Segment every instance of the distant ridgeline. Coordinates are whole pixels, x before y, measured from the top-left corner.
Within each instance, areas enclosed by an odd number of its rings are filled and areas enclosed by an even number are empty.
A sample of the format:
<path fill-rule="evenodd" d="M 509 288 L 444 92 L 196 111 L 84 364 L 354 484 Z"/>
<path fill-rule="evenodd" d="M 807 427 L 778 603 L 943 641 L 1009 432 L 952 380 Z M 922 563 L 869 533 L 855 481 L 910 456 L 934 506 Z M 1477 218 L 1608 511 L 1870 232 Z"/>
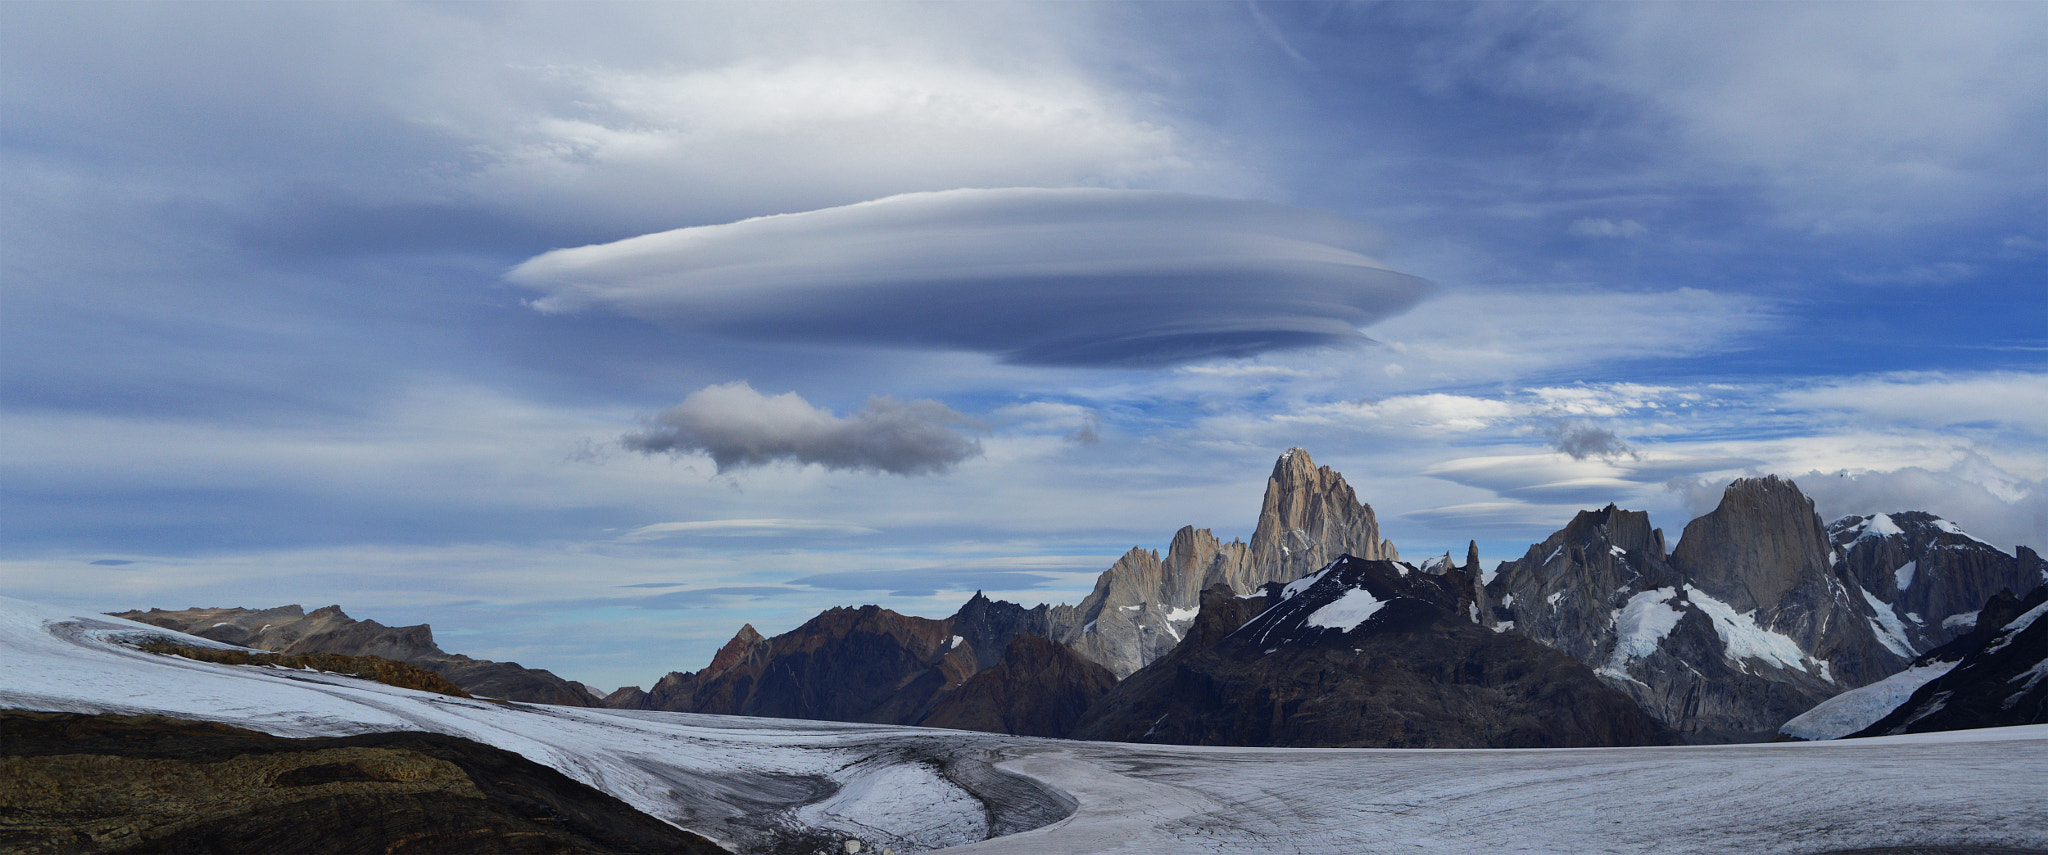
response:
<path fill-rule="evenodd" d="M 1295 447 L 1275 462 L 1249 543 L 1188 527 L 1174 533 L 1164 555 L 1136 547 L 1113 564 L 1078 605 L 1023 606 L 976 595 L 949 618 L 909 617 L 874 605 L 832 609 L 772 639 L 745 625 L 702 671 L 668 673 L 647 690 L 627 686 L 603 698 L 549 673 L 441 653 L 425 626 L 393 629 L 347 619 L 337 608 L 124 613 L 126 617 L 266 650 L 380 655 L 439 671 L 473 694 L 517 700 L 637 709 L 948 727 L 1025 735 L 1208 745 L 1407 747 L 1555 747 L 1753 741 L 2043 722 L 2048 699 L 2048 563 L 2023 545 L 2009 554 L 1930 514 L 1914 511 L 1822 521 L 1794 483 L 1774 477 L 1735 480 L 1714 511 L 1689 523 L 1674 552 L 1644 513 L 1610 507 L 1582 513 L 1520 558 L 1483 573 L 1474 543 L 1460 564 L 1447 554 L 1407 564 L 1343 477 Z"/>

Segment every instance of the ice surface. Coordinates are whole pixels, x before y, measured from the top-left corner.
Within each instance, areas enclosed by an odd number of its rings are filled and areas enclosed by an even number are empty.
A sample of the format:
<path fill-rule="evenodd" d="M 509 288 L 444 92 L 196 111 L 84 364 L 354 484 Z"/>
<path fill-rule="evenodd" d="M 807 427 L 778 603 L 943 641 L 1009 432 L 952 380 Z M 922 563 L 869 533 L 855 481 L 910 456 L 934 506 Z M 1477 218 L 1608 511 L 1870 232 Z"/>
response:
<path fill-rule="evenodd" d="M 1628 680 L 1627 666 L 1630 661 L 1650 656 L 1683 616 L 1683 612 L 1667 605 L 1677 594 L 1677 589 L 1667 587 L 1637 593 L 1615 613 L 1616 645 L 1601 673 Z"/>
<path fill-rule="evenodd" d="M 1790 637 L 1757 626 L 1750 614 L 1737 614 L 1732 607 L 1713 598 L 1689 583 L 1684 587 L 1689 600 L 1709 616 L 1725 647 L 1727 658 L 1739 663 L 1749 660 L 1760 661 L 1790 670 L 1803 671 L 1816 670 L 1823 678 L 1828 678 L 1826 663 L 1808 657 Z"/>
<path fill-rule="evenodd" d="M 1903 531 L 1888 514 L 1874 514 L 1862 524 L 1858 538 L 1871 537 L 1885 537 L 1893 535 L 1903 535 Z"/>
<path fill-rule="evenodd" d="M 678 824 L 757 852 L 774 848 L 773 829 L 817 830 L 911 853 L 978 835 L 1007 807 L 1005 799 L 968 797 L 967 779 L 1034 780 L 1054 789 L 1073 814 L 1017 834 L 945 850 L 956 854 L 1067 855 L 1071 853 L 1471 853 L 1641 853 L 1810 852 L 1932 845 L 2048 849 L 2040 782 L 2048 779 L 2048 725 L 1834 742 L 1676 748 L 1474 751 L 1202 748 L 1075 742 L 912 728 L 491 703 L 415 692 L 333 675 L 217 665 L 140 653 L 110 639 L 173 634 L 147 626 L 0 598 L 0 707 L 160 714 L 224 722 L 293 737 L 404 729 L 449 733 L 514 750 Z"/>
<path fill-rule="evenodd" d="M 1835 739 L 1866 728 L 1894 710 L 1921 686 L 1953 669 L 1957 662 L 1940 662 L 1924 666 L 1909 668 L 1877 682 L 1840 694 L 1819 704 L 1781 726 L 1780 732 L 1799 739 L 1814 740 Z"/>
<path fill-rule="evenodd" d="M 1199 608 L 1174 608 L 1167 611 L 1167 617 L 1169 621 L 1177 622 L 1191 620 L 1199 614 Z"/>
<path fill-rule="evenodd" d="M 1881 601 L 1858 584 L 1854 587 L 1874 612 L 1874 616 L 1871 621 L 1873 630 L 1878 640 L 1894 653 L 1908 659 L 1917 655 L 1908 642 L 1905 628 L 1892 606 Z"/>
<path fill-rule="evenodd" d="M 1378 600 L 1369 592 L 1361 588 L 1346 590 L 1343 595 L 1319 608 L 1304 620 L 1305 624 L 1311 626 L 1349 630 L 1363 623 L 1385 605 L 1385 601 Z"/>
<path fill-rule="evenodd" d="M 1939 530 L 1965 538 L 2004 554 L 2004 551 L 1995 545 L 1969 534 L 1955 523 L 1944 519 L 1936 518 L 1932 523 Z"/>
<path fill-rule="evenodd" d="M 1914 578 L 1917 568 L 1917 560 L 1906 562 L 1894 571 L 1895 581 L 1898 590 L 1903 591 L 1909 588 Z"/>

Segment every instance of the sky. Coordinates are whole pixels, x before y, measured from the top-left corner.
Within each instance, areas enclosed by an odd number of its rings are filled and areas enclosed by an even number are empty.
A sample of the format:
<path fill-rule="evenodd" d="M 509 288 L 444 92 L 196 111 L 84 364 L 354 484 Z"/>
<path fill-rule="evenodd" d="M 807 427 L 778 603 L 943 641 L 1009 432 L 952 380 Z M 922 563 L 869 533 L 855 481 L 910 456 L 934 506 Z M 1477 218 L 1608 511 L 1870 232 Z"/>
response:
<path fill-rule="evenodd" d="M 1479 546 L 1489 567 L 1607 502 L 1648 511 L 1672 540 L 1738 476 L 1791 476 L 1823 515 L 1927 509 L 2000 546 L 2048 542 L 2048 4 L 1421 3 L 1194 4 L 0 3 L 0 588 L 15 596 L 101 610 L 331 603 L 389 625 L 429 622 L 446 650 L 544 668 L 607 689 L 699 667 L 743 624 L 783 633 L 827 607 L 871 603 L 936 619 L 977 591 L 1023 603 L 1077 602 L 1124 550 L 1161 549 L 1183 524 L 1248 539 L 1274 458 L 1297 445 L 1347 477 L 1406 559 Z"/>

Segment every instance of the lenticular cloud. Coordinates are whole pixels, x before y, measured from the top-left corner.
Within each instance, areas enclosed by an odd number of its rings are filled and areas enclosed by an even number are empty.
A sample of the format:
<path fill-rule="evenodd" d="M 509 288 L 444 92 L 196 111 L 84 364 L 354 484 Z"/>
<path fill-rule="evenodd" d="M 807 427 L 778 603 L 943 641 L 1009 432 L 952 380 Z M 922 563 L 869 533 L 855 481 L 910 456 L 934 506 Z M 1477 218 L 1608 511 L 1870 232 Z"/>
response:
<path fill-rule="evenodd" d="M 1144 367 L 1364 340 L 1359 329 L 1413 307 L 1431 288 L 1425 281 L 1388 269 L 1362 252 L 1373 238 L 1368 227 L 1328 214 L 1261 203 L 1161 192 L 1093 189 L 1001 189 L 906 194 L 849 206 L 662 232 L 606 244 L 547 252 L 512 269 L 509 281 L 545 294 L 534 305 L 551 313 L 597 307 L 692 331 L 739 338 L 976 351 L 1019 364 Z"/>

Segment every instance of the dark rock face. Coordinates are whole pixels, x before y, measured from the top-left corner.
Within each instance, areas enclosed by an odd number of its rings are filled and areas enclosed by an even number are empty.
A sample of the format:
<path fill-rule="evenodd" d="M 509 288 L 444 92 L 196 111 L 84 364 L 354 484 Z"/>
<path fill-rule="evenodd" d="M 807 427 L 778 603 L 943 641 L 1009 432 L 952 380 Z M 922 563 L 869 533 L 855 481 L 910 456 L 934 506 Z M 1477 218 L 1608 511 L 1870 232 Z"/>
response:
<path fill-rule="evenodd" d="M 119 613 L 115 616 L 223 642 L 287 655 L 320 654 L 380 657 L 423 667 L 439 673 L 471 694 L 514 701 L 586 707 L 599 705 L 587 688 L 540 669 L 527 669 L 515 663 L 473 659 L 467 656 L 446 653 L 435 644 L 429 624 L 391 628 L 371 620 L 354 620 L 335 604 L 307 613 L 298 604 L 268 609 L 196 608 L 173 611 L 154 609 Z"/>
<path fill-rule="evenodd" d="M 1821 525 L 1810 501 L 1789 481 L 1771 477 L 1732 482 L 1715 511 L 1690 523 L 1677 549 L 1666 557 L 1663 536 L 1643 514 L 1613 507 L 1580 513 L 1569 525 L 1500 570 L 1479 596 L 1488 623 L 1524 634 L 1576 658 L 1695 742 L 1768 740 L 1780 725 L 1824 700 L 1899 672 L 1915 654 L 1939 644 L 1942 632 L 1962 632 L 1954 616 L 1973 614 L 1983 599 L 1967 600 L 1965 594 L 2039 575 L 2038 559 L 2025 549 L 2017 559 L 1970 539 L 1953 525 L 1921 512 L 1846 518 L 1831 527 Z M 1919 578 L 1906 564 L 1925 560 L 1939 579 Z M 1907 615 L 1894 606 L 1903 600 L 1925 610 Z"/>
<path fill-rule="evenodd" d="M 1051 636 L 1050 606 L 1042 605 L 1027 609 L 1016 603 L 990 599 L 978 591 L 950 620 L 952 634 L 962 637 L 966 646 L 973 650 L 977 671 L 995 666 L 1018 636 L 1027 635 L 1047 638 Z"/>
<path fill-rule="evenodd" d="M 1957 658 L 1954 668 L 1921 686 L 1897 709 L 1851 737 L 1887 735 L 2048 723 L 2048 586 L 2038 586 L 2023 600 L 2003 590 L 1984 607 L 1977 630 L 1921 658 L 1927 661 Z"/>
<path fill-rule="evenodd" d="M 1789 643 L 1760 646 L 1741 642 L 1769 638 L 1728 605 L 1693 585 L 1666 554 L 1664 534 L 1651 526 L 1646 514 L 1609 507 L 1579 513 L 1566 527 L 1530 549 L 1522 559 L 1504 564 L 1483 592 L 1492 626 L 1519 633 L 1574 657 L 1692 742 L 1761 741 L 1779 724 L 1841 690 L 1824 676 L 1826 668 Z M 1731 537 L 1740 525 L 1722 522 Z"/>
<path fill-rule="evenodd" d="M 1199 605 L 1202 590 L 1220 583 L 1243 595 L 1269 582 L 1288 582 L 1319 569 L 1338 556 L 1348 554 L 1369 559 L 1398 559 L 1391 542 L 1381 539 L 1373 509 L 1357 500 L 1356 492 L 1329 466 L 1318 467 L 1303 448 L 1292 448 L 1277 459 L 1267 483 L 1252 541 L 1223 543 L 1208 530 L 1185 527 L 1174 535 L 1163 559 L 1156 551 L 1134 548 L 1100 576 L 1094 590 L 1077 606 L 1051 609 L 1052 637 L 1124 677 L 1171 651 L 1180 642 Z"/>
<path fill-rule="evenodd" d="M 1321 571 L 1285 586 L 1269 585 L 1259 598 L 1238 599 L 1220 587 L 1205 596 L 1204 612 L 1177 650 L 1129 678 L 1093 707 L 1073 734 L 1076 738 L 1177 744 L 1357 747 L 1558 747 L 1671 743 L 1675 736 L 1623 694 L 1601 683 L 1585 665 L 1517 634 L 1495 632 L 1475 624 L 1472 580 L 1459 568 L 1434 575 L 1400 563 L 1342 557 Z"/>
<path fill-rule="evenodd" d="M 858 608 L 832 608 L 791 632 L 768 639 L 746 625 L 703 671 L 670 673 L 646 692 L 644 709 L 871 723 L 899 724 L 916 722 L 942 694 L 955 688 L 977 669 L 974 650 L 952 641 L 952 621 L 910 617 L 871 605 Z"/>
<path fill-rule="evenodd" d="M 1072 730 L 1087 709 L 1116 685 L 1115 674 L 1054 641 L 1031 634 L 1016 634 L 998 662 L 972 676 L 957 689 L 945 695 L 917 724 L 923 726 L 970 730 L 1028 736 L 1063 737 Z"/>
<path fill-rule="evenodd" d="M 2019 547 L 2012 556 L 1965 533 L 1959 526 L 1928 513 L 1910 511 L 1864 516 L 1853 514 L 1827 526 L 1839 563 L 1838 574 L 1859 587 L 1881 612 L 1880 621 L 1913 650 L 1927 650 L 1967 634 L 1975 622 L 1967 617 L 1999 590 L 2026 590 L 2048 581 L 2048 565 L 2030 549 Z"/>
<path fill-rule="evenodd" d="M 407 732 L 320 739 L 286 739 L 222 725 L 163 718 L 0 711 L 0 752 L 9 772 L 0 778 L 0 803 L 8 807 L 0 831 L 0 850 L 22 853 L 357 852 L 412 853 L 714 853 L 726 851 L 701 837 L 674 828 L 586 785 L 506 751 L 445 735 Z"/>

